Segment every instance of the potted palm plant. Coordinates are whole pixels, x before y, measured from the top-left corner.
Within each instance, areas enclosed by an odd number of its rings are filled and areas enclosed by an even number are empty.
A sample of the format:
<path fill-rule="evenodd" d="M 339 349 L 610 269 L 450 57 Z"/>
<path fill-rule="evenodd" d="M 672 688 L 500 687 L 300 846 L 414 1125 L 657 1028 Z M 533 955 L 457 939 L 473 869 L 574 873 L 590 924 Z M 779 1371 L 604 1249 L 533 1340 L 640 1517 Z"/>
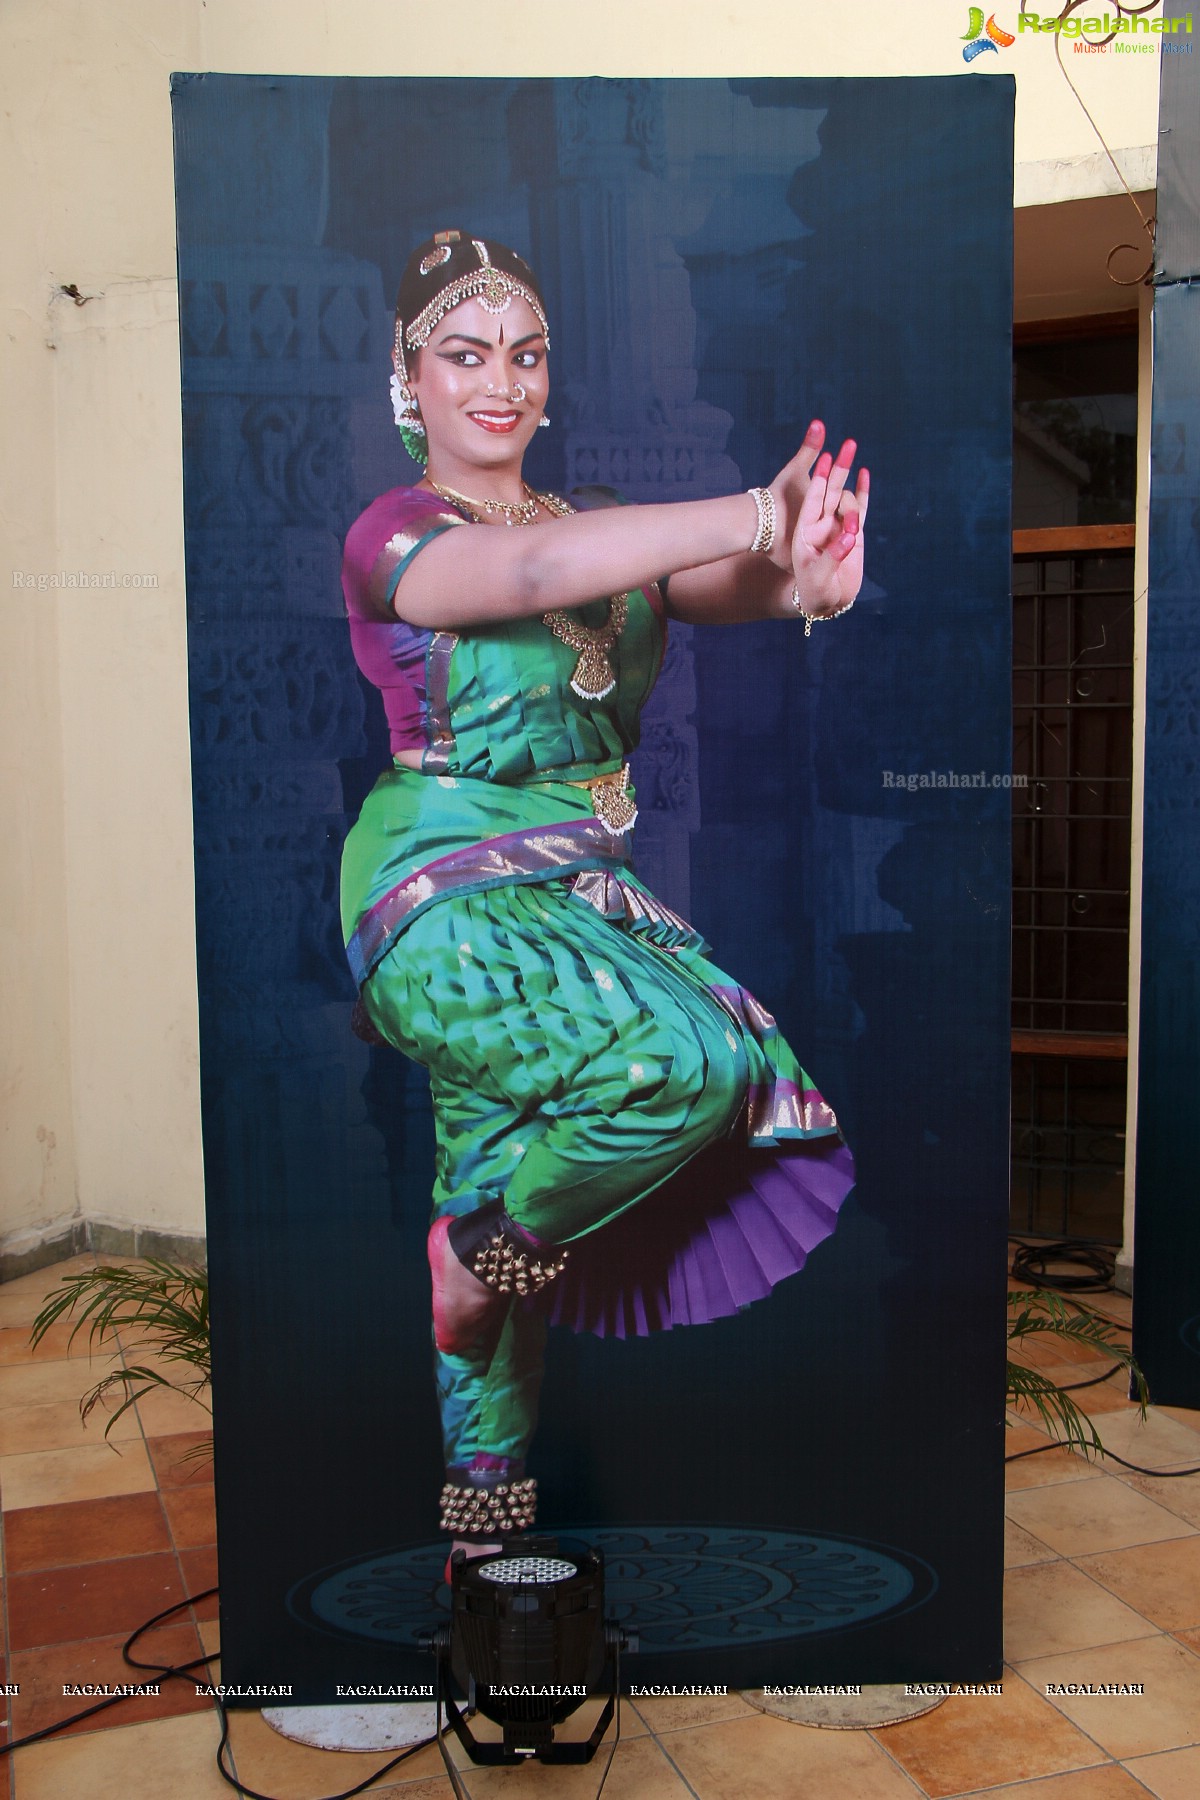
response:
<path fill-rule="evenodd" d="M 54 1323 L 70 1318 L 74 1321 L 69 1344 L 86 1329 L 90 1351 L 128 1359 L 151 1355 L 155 1361 L 125 1360 L 101 1377 L 82 1397 L 79 1408 L 85 1421 L 99 1404 L 115 1402 L 104 1429 L 107 1438 L 119 1418 L 144 1395 L 159 1387 L 181 1392 L 206 1408 L 211 1371 L 208 1278 L 206 1269 L 154 1259 L 124 1265 L 104 1264 L 67 1275 L 48 1295 L 31 1328 L 31 1342 L 36 1347 Z"/>

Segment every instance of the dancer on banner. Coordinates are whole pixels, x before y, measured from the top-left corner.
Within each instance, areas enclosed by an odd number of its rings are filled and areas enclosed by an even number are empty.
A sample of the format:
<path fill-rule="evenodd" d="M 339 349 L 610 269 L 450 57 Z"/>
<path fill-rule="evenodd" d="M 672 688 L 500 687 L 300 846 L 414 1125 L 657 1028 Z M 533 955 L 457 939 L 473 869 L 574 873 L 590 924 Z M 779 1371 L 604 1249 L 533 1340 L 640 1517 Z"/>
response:
<path fill-rule="evenodd" d="M 375 500 L 347 535 L 343 582 L 356 660 L 384 696 L 393 754 L 344 846 L 342 923 L 369 1027 L 430 1070 L 437 1144 L 430 1259 L 436 1372 L 446 1458 L 441 1527 L 475 1551 L 533 1523 L 535 1486 L 525 1462 L 535 1424 L 547 1321 L 603 1335 L 636 1335 L 731 1315 L 795 1272 L 833 1228 L 854 1168 L 836 1119 L 758 1001 L 712 962 L 699 933 L 648 892 L 628 865 L 636 807 L 627 764 L 663 654 L 668 616 L 699 623 L 774 618 L 805 628 L 848 611 L 861 587 L 868 471 L 848 486 L 856 445 L 828 454 L 819 422 L 771 485 L 713 500 L 625 506 L 607 489 L 564 499 L 525 484 L 522 459 L 549 401 L 549 324 L 534 272 L 505 245 L 444 230 L 413 252 L 398 289 L 393 388 L 398 426 L 426 476 Z"/>

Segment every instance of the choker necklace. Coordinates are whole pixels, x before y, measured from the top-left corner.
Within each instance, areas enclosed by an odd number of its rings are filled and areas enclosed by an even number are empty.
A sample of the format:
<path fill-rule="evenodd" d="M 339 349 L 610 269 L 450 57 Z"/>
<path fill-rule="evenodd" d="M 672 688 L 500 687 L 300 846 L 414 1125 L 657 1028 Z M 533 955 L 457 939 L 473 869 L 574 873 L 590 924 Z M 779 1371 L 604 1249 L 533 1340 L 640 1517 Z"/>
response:
<path fill-rule="evenodd" d="M 569 685 L 581 699 L 602 700 L 616 687 L 616 676 L 607 654 L 616 643 L 628 618 L 628 592 L 611 596 L 608 621 L 601 627 L 587 627 L 569 609 L 556 609 L 543 614 L 542 623 L 563 643 L 579 654 Z M 537 493 L 523 482 L 527 499 L 520 503 L 471 499 L 426 477 L 437 495 L 466 510 L 474 523 L 486 523 L 480 512 L 503 515 L 506 526 L 522 526 L 536 522 L 539 505 L 558 517 L 570 516 L 576 510 L 556 495 Z"/>
<path fill-rule="evenodd" d="M 440 497 L 466 510 L 471 516 L 473 522 L 487 522 L 480 514 L 502 516 L 506 526 L 520 526 L 536 523 L 539 503 L 538 496 L 523 482 L 526 497 L 523 501 L 515 503 L 493 500 L 476 500 L 435 482 L 427 476 L 430 486 Z"/>

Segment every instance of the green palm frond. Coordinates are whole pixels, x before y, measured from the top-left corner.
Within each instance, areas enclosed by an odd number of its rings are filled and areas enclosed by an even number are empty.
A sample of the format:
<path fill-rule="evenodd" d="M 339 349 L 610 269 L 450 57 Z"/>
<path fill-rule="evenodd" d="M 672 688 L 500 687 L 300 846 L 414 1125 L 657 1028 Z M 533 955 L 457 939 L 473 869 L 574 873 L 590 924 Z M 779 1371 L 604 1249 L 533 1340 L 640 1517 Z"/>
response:
<path fill-rule="evenodd" d="M 103 1265 L 68 1275 L 47 1297 L 32 1326 L 31 1341 L 35 1348 L 53 1324 L 73 1318 L 69 1345 L 86 1329 L 90 1354 L 104 1353 L 115 1358 L 122 1354 L 114 1334 L 122 1332 L 127 1349 L 150 1353 L 166 1369 L 141 1363 L 111 1370 L 82 1397 L 79 1408 L 85 1421 L 100 1402 L 123 1395 L 105 1427 L 106 1438 L 119 1418 L 140 1398 L 158 1386 L 178 1391 L 206 1407 L 203 1395 L 211 1376 L 208 1278 L 205 1269 L 153 1259 L 127 1266 Z"/>
<path fill-rule="evenodd" d="M 1129 1346 L 1118 1337 L 1119 1325 L 1048 1289 L 1010 1293 L 1008 1339 L 1010 1344 L 1042 1334 L 1096 1349 L 1128 1373 L 1143 1421 L 1146 1417 L 1149 1395 L 1146 1382 Z M 1040 1372 L 1008 1359 L 1007 1365 L 1007 1396 L 1010 1406 L 1032 1405 L 1053 1437 L 1088 1457 L 1104 1455 L 1103 1442 L 1091 1420 L 1083 1413 L 1066 1390 Z"/>

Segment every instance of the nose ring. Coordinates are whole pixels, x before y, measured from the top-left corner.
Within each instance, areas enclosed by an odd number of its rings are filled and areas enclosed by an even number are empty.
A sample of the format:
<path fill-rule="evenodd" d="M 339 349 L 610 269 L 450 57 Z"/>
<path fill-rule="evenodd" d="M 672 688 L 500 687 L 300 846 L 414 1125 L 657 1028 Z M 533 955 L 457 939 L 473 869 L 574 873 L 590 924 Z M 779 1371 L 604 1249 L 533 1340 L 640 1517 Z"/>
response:
<path fill-rule="evenodd" d="M 526 389 L 518 380 L 510 390 L 501 390 L 489 383 L 486 394 L 490 398 L 503 399 L 515 404 L 523 403 L 526 398 Z"/>

